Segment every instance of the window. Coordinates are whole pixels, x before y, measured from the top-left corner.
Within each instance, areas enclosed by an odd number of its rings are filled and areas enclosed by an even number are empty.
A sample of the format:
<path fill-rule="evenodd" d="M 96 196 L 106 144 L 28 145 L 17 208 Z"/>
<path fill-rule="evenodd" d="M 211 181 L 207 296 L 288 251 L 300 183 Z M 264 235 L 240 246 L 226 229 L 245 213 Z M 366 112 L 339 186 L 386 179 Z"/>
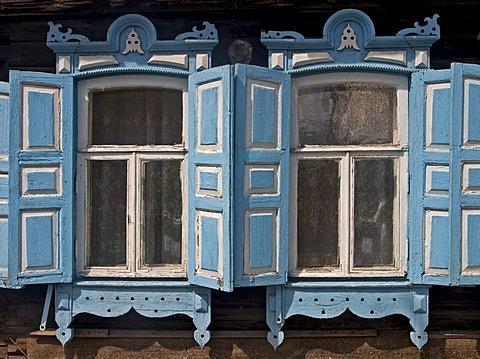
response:
<path fill-rule="evenodd" d="M 293 80 L 292 105 L 293 132 L 292 145 L 292 202 L 293 213 L 290 273 L 295 276 L 352 275 L 383 275 L 403 273 L 405 264 L 406 236 L 405 214 L 406 210 L 407 150 L 407 79 L 397 76 L 360 73 L 343 73 L 308 76 Z"/>
<path fill-rule="evenodd" d="M 186 271 L 185 210 L 184 180 L 186 148 L 184 137 L 184 123 L 186 116 L 186 81 L 174 78 L 134 75 L 80 81 L 79 86 L 78 192 L 78 238 L 77 245 L 79 274 L 87 276 L 185 276 Z"/>

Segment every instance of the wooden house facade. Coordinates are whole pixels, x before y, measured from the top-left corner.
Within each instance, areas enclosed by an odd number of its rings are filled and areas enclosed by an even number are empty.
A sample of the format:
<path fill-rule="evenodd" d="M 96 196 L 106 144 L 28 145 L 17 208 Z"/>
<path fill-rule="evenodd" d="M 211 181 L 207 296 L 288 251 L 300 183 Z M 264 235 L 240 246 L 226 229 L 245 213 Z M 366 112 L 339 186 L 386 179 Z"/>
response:
<path fill-rule="evenodd" d="M 480 311 L 480 65 L 480 5 L 475 1 L 451 2 L 425 1 L 396 4 L 387 2 L 201 1 L 0 1 L 0 273 L 3 283 L 0 293 L 0 357 L 249 357 L 253 358 L 340 357 L 478 357 Z"/>

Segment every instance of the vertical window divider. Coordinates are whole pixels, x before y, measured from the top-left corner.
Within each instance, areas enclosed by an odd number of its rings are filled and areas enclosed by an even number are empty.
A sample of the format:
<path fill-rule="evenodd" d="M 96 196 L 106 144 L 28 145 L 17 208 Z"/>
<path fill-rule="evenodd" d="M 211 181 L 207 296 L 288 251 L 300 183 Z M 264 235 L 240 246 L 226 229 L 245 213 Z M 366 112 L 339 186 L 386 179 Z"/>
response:
<path fill-rule="evenodd" d="M 344 178 L 341 179 L 345 186 L 345 190 L 341 190 L 341 195 L 344 198 L 340 200 L 341 206 L 343 224 L 341 227 L 341 238 L 340 242 L 343 247 L 341 259 L 344 259 L 342 266 L 342 273 L 346 274 L 350 273 L 353 267 L 354 245 L 354 192 L 354 183 L 353 178 L 354 165 L 353 163 L 354 159 L 349 151 L 345 153 L 345 157 L 343 160 L 343 167 L 341 173 Z"/>

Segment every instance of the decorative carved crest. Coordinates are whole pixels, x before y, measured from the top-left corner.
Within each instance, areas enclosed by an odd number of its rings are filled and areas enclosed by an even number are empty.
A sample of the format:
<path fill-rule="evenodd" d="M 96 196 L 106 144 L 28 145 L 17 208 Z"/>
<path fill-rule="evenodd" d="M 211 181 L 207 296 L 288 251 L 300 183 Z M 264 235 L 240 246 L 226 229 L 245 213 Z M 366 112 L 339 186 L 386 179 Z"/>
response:
<path fill-rule="evenodd" d="M 357 44 L 356 37 L 355 33 L 353 29 L 350 25 L 350 23 L 349 22 L 343 31 L 341 39 L 341 43 L 337 50 L 340 51 L 346 48 L 353 48 L 356 50 L 360 50 L 360 49 Z"/>
<path fill-rule="evenodd" d="M 145 54 L 141 47 L 141 43 L 140 38 L 136 31 L 135 32 L 135 28 L 132 27 L 132 28 L 128 35 L 126 40 L 125 49 L 122 53 L 123 55 L 127 54 L 131 52 L 137 52 L 141 54 Z"/>
<path fill-rule="evenodd" d="M 200 40 L 204 39 L 205 40 L 214 40 L 218 39 L 218 33 L 214 25 L 204 20 L 203 25 L 205 27 L 203 30 L 199 30 L 197 26 L 193 27 L 192 31 L 181 34 L 176 37 L 175 40 L 197 39 Z"/>
<path fill-rule="evenodd" d="M 423 26 L 420 26 L 418 22 L 414 22 L 414 28 L 409 28 L 402 30 L 397 33 L 397 36 L 417 35 L 420 36 L 433 36 L 440 37 L 440 28 L 437 21 L 440 15 L 436 14 L 431 18 L 427 17 L 423 20 L 427 23 Z"/>
<path fill-rule="evenodd" d="M 67 42 L 71 40 L 75 40 L 81 42 L 87 42 L 90 40 L 85 36 L 81 35 L 73 34 L 71 28 L 68 28 L 66 32 L 61 32 L 62 25 L 60 24 L 55 25 L 52 21 L 48 22 L 49 28 L 47 35 L 47 42 Z"/>

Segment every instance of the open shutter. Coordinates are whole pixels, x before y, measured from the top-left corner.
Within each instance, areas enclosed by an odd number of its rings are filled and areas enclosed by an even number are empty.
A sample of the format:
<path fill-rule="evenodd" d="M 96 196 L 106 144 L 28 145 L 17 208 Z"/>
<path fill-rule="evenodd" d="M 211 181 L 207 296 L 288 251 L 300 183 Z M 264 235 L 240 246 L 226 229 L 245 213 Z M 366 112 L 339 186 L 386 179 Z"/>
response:
<path fill-rule="evenodd" d="M 450 155 L 450 135 L 451 113 L 450 108 L 451 86 L 451 70 L 427 70 L 413 74 L 409 102 L 409 167 L 410 175 L 409 198 L 409 275 L 413 282 L 417 284 L 424 283 L 446 285 L 450 283 L 450 268 L 449 205 L 450 169 L 449 165 Z"/>
<path fill-rule="evenodd" d="M 11 284 L 63 283 L 72 281 L 73 247 L 73 194 L 74 182 L 73 171 L 74 167 L 73 144 L 73 79 L 69 76 L 27 72 L 12 71 L 10 81 L 10 105 L 9 192 L 9 280 Z"/>
<path fill-rule="evenodd" d="M 8 137 L 9 139 L 8 133 L 9 95 L 9 85 L 6 83 L 0 83 L 0 287 L 4 286 L 8 277 Z"/>
<path fill-rule="evenodd" d="M 188 275 L 191 283 L 206 287 L 228 291 L 233 291 L 232 270 L 232 230 L 231 226 L 232 178 L 232 142 L 231 119 L 231 67 L 227 65 L 192 74 L 189 79 L 188 172 L 188 191 L 189 203 L 188 220 L 189 241 L 188 245 L 189 255 Z"/>
<path fill-rule="evenodd" d="M 452 124 L 451 129 L 450 174 L 450 235 L 452 239 L 451 252 L 452 260 L 452 272 L 453 285 L 480 285 L 480 69 L 480 65 L 452 64 Z"/>
<path fill-rule="evenodd" d="M 237 64 L 235 68 L 235 185 L 234 217 L 235 247 L 235 286 L 259 286 L 285 284 L 287 277 L 288 263 L 289 181 L 290 105 L 290 75 L 281 71 L 242 64 Z"/>

